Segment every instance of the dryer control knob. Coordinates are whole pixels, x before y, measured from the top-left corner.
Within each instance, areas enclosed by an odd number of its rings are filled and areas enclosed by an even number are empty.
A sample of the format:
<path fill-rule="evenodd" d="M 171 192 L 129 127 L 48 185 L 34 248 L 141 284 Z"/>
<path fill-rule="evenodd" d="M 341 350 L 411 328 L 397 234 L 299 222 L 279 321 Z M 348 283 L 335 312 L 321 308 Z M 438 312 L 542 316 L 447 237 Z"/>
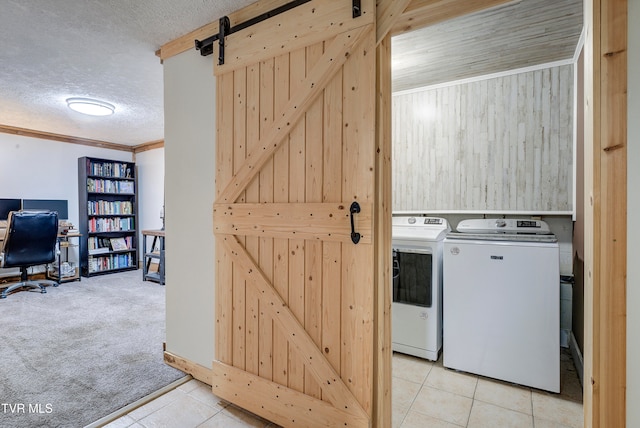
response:
<path fill-rule="evenodd" d="M 506 227 L 507 222 L 503 219 L 500 219 L 496 220 L 496 227 L 497 227 L 501 228 Z"/>

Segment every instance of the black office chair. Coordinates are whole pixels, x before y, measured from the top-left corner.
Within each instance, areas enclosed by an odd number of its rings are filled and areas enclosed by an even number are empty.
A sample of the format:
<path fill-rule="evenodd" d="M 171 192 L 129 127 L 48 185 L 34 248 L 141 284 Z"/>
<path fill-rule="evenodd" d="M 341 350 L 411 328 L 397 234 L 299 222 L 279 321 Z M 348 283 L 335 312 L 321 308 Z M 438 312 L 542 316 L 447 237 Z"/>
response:
<path fill-rule="evenodd" d="M 46 211 L 14 211 L 9 214 L 4 241 L 4 246 L 0 254 L 0 268 L 19 267 L 21 271 L 21 278 L 19 283 L 11 285 L 0 294 L 0 299 L 6 298 L 9 293 L 17 289 L 25 287 L 40 289 L 41 293 L 46 293 L 46 289 L 42 284 L 49 284 L 58 285 L 54 282 L 46 280 L 30 281 L 27 274 L 27 267 L 52 263 L 56 258 L 56 246 L 58 227 L 58 212 Z"/>

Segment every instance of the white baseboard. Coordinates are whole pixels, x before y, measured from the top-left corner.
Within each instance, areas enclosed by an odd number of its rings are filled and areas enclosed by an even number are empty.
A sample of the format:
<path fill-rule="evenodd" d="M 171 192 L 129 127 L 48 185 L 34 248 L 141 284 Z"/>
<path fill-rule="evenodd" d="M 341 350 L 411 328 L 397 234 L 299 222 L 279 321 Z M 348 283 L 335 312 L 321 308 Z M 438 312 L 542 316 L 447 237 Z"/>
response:
<path fill-rule="evenodd" d="M 572 331 L 571 333 L 569 346 L 571 353 L 578 375 L 580 381 L 584 388 L 583 375 L 583 357 L 578 346 L 576 339 Z"/>

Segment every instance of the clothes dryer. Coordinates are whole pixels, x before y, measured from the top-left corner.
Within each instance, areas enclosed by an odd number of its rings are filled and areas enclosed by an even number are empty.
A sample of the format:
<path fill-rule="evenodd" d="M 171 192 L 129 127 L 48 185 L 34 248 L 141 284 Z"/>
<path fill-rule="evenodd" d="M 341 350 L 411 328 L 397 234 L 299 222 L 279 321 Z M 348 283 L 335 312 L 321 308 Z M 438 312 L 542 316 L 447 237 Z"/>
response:
<path fill-rule="evenodd" d="M 398 216 L 392 218 L 393 273 L 392 296 L 392 350 L 435 361 L 437 360 L 442 346 L 442 265 L 443 243 L 446 234 L 451 230 L 446 219 L 431 217 Z"/>

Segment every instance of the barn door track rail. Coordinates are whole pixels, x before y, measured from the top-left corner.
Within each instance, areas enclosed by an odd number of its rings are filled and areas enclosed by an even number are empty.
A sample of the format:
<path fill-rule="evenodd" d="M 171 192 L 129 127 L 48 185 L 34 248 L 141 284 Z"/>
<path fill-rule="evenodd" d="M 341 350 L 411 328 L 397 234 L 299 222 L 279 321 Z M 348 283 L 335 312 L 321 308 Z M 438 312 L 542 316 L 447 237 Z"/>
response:
<path fill-rule="evenodd" d="M 226 36 L 242 30 L 304 4 L 312 0 L 295 0 L 269 11 L 264 13 L 244 22 L 231 27 L 229 18 L 225 16 L 219 19 L 219 33 L 202 40 L 195 40 L 195 49 L 200 51 L 201 56 L 207 56 L 213 54 L 213 43 L 217 40 L 219 44 L 219 49 L 218 64 L 223 65 L 225 60 L 224 47 L 224 39 Z M 362 15 L 361 4 L 361 0 L 352 0 L 352 17 L 356 18 Z"/>

